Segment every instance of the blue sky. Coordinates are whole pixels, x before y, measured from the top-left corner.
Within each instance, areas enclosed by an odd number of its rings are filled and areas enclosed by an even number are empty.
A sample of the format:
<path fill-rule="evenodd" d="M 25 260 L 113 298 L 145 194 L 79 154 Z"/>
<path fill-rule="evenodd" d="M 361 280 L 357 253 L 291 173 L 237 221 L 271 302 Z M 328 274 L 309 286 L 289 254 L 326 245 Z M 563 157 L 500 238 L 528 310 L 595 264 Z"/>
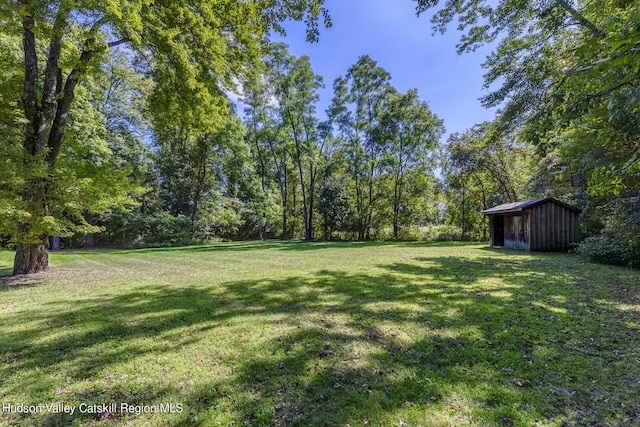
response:
<path fill-rule="evenodd" d="M 403 92 L 416 87 L 422 100 L 427 101 L 432 111 L 443 120 L 448 133 L 462 132 L 476 123 L 492 119 L 496 111 L 483 109 L 478 99 L 487 93 L 483 88 L 483 71 L 481 65 L 490 49 L 484 48 L 470 54 L 457 55 L 455 47 L 461 33 L 452 30 L 443 35 L 433 35 L 427 14 L 417 18 L 415 14 L 415 3 L 409 0 L 325 0 L 332 18 L 333 27 L 321 31 L 319 43 L 311 44 L 305 41 L 305 27 L 303 23 L 292 22 L 285 25 L 287 37 L 275 36 L 273 40 L 287 43 L 291 53 L 297 56 L 309 55 L 314 72 L 324 77 L 325 89 L 320 92 L 319 114 L 322 118 L 332 96 L 332 83 L 336 77 L 344 75 L 349 67 L 356 62 L 359 56 L 367 54 L 391 74 L 393 87 Z"/>

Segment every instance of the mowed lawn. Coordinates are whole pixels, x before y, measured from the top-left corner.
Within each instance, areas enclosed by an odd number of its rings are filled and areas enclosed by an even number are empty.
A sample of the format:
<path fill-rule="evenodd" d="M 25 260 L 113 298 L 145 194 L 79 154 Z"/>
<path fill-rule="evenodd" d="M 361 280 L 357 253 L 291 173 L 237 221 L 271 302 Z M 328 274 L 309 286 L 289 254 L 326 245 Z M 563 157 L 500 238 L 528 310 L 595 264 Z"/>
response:
<path fill-rule="evenodd" d="M 0 404 L 42 406 L 30 415 L 7 410 L 0 415 L 0 425 L 80 425 L 325 426 L 617 426 L 640 425 L 640 271 L 594 264 L 576 256 L 564 254 L 530 254 L 490 249 L 482 244 L 248 242 L 184 248 L 120 251 L 73 251 L 51 254 L 52 272 L 26 277 L 0 279 Z M 44 404 L 63 404 L 75 409 L 74 415 L 49 412 Z M 0 274 L 9 275 L 13 253 L 1 252 Z M 115 404 L 117 411 L 92 411 L 99 405 Z M 121 412 L 122 403 L 132 408 Z"/>

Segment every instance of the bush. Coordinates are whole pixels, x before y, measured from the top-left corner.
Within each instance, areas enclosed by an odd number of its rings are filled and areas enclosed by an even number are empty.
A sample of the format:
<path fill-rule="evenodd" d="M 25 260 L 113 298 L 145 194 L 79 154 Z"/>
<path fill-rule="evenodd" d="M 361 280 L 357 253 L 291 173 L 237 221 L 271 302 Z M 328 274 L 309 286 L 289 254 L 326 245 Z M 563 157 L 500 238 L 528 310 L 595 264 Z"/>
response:
<path fill-rule="evenodd" d="M 599 236 L 593 236 L 586 239 L 578 246 L 578 253 L 588 256 L 591 260 L 605 264 L 622 265 L 636 268 L 640 267 L 640 242 L 626 242 L 619 239 L 611 238 L 606 234 Z"/>
<path fill-rule="evenodd" d="M 117 212 L 104 215 L 100 220 L 105 229 L 104 233 L 96 235 L 99 245 L 133 247 L 155 247 L 178 246 L 190 243 L 191 238 L 189 219 L 182 215 L 175 216 L 165 211 L 159 211 L 146 215 L 136 211 L 132 212 Z"/>
<path fill-rule="evenodd" d="M 640 197 L 631 197 L 618 200 L 602 208 L 603 217 L 605 221 L 604 226 L 599 235 L 588 237 L 579 245 L 578 252 L 589 257 L 596 262 L 619 265 L 623 265 L 636 268 L 640 267 Z"/>
<path fill-rule="evenodd" d="M 422 232 L 419 240 L 424 241 L 465 241 L 478 240 L 477 236 L 466 233 L 464 237 L 462 235 L 462 229 L 460 226 L 446 225 L 436 225 L 432 226 L 421 227 Z"/>

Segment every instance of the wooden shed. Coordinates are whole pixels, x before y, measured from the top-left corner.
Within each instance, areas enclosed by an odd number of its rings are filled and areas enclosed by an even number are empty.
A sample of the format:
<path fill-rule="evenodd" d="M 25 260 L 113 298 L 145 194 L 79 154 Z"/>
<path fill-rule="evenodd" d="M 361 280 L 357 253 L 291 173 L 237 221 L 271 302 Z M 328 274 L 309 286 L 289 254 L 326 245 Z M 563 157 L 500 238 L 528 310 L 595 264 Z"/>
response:
<path fill-rule="evenodd" d="M 490 246 L 495 247 L 502 247 L 527 251 L 563 251 L 568 249 L 571 244 L 579 242 L 579 209 L 552 198 L 544 198 L 533 200 L 504 204 L 482 211 L 490 220 Z"/>

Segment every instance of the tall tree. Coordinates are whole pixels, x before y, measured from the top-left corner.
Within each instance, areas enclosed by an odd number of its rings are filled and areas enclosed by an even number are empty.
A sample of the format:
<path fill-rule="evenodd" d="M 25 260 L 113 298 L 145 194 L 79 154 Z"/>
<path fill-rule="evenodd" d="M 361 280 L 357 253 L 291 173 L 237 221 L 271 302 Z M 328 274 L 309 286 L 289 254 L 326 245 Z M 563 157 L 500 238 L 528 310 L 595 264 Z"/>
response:
<path fill-rule="evenodd" d="M 289 232 L 291 157 L 290 137 L 288 138 L 276 105 L 276 81 L 280 73 L 272 67 L 280 63 L 265 59 L 261 65 L 253 69 L 251 73 L 243 83 L 244 102 L 244 123 L 248 130 L 247 137 L 256 166 L 256 171 L 259 175 L 262 190 L 265 195 L 271 194 L 272 188 L 277 188 L 279 201 L 281 238 L 285 239 L 289 237 Z M 276 51 L 283 48 L 276 46 Z"/>
<path fill-rule="evenodd" d="M 118 152 L 125 150 L 129 141 L 119 138 L 128 132 L 121 132 L 110 122 L 111 108 L 103 108 L 108 95 L 108 85 L 104 85 L 110 71 L 116 68 L 127 68 L 124 64 L 116 65 L 117 59 L 107 56 L 105 67 L 84 80 L 75 90 L 75 101 L 69 110 L 66 142 L 57 155 L 55 168 L 45 163 L 38 166 L 37 160 L 45 161 L 45 152 L 37 158 L 25 151 L 23 130 L 27 122 L 21 110 L 17 108 L 5 116 L 9 132 L 3 133 L 6 138 L 0 149 L 5 162 L 0 170 L 0 192 L 4 207 L 0 222 L 0 234 L 11 234 L 14 245 L 24 243 L 17 232 L 31 222 L 32 230 L 48 235 L 66 236 L 79 232 L 89 235 L 102 229 L 92 221 L 92 215 L 104 213 L 113 206 L 135 203 L 131 197 L 137 190 L 134 180 L 125 179 L 133 172 L 134 164 L 122 164 L 123 159 Z M 34 201 L 25 200 L 22 196 L 30 192 L 39 192 L 46 199 Z M 18 252 L 17 264 L 28 261 L 29 252 Z M 113 88 L 112 93 L 119 96 L 129 92 L 127 87 Z M 133 106 L 128 104 L 121 112 L 132 112 Z M 43 187 L 27 188 L 29 183 L 41 184 Z M 33 209 L 44 216 L 34 218 Z M 20 75 L 20 68 L 12 67 L 15 73 Z M 20 93 L 20 85 L 15 86 L 15 93 Z M 41 206 L 46 204 L 46 210 L 38 210 Z M 17 52 L 6 52 L 2 54 L 13 55 Z M 11 71 L 0 80 L 12 75 Z M 131 98 L 129 104 L 136 104 Z"/>
<path fill-rule="evenodd" d="M 334 81 L 334 95 L 329 112 L 331 120 L 338 125 L 344 141 L 343 151 L 348 167 L 348 173 L 352 179 L 356 216 L 358 239 L 369 239 L 376 205 L 380 200 L 380 180 L 383 168 L 382 158 L 386 148 L 385 143 L 376 136 L 386 94 L 390 87 L 391 75 L 366 54 L 360 57 L 356 63 L 349 68 L 345 77 L 340 77 Z"/>
<path fill-rule="evenodd" d="M 23 160 L 19 174 L 24 182 L 15 195 L 24 213 L 13 232 L 18 242 L 13 274 L 38 272 L 47 268 L 48 258 L 46 247 L 47 237 L 57 231 L 56 218 L 51 216 L 50 202 L 51 190 L 58 184 L 51 181 L 51 175 L 57 166 L 77 88 L 86 75 L 98 68 L 107 49 L 125 45 L 149 58 L 148 66 L 156 83 L 153 101 L 156 108 L 163 108 L 167 117 L 172 116 L 184 125 L 214 131 L 227 107 L 222 92 L 234 87 L 236 78 L 246 70 L 248 61 L 256 57 L 262 42 L 271 28 L 281 29 L 277 23 L 287 18 L 306 19 L 309 26 L 308 38 L 315 39 L 318 31 L 317 19 L 324 11 L 321 0 L 303 0 L 280 2 L 247 2 L 234 0 L 196 1 L 123 2 L 116 0 L 101 2 L 60 0 L 51 4 L 32 0 L 4 0 L 0 3 L 3 13 L 3 27 L 22 38 L 24 75 L 21 105 L 24 119 Z"/>
<path fill-rule="evenodd" d="M 485 122 L 474 126 L 462 134 L 454 133 L 449 138 L 443 163 L 444 178 L 451 197 L 449 209 L 450 214 L 457 219 L 456 224 L 461 226 L 463 236 L 470 232 L 478 236 L 478 230 L 482 229 L 482 237 L 486 239 L 486 223 L 480 211 L 494 205 L 522 200 L 529 195 L 529 183 L 534 172 L 534 151 L 530 144 L 517 140 L 513 134 L 504 134 L 496 131 L 498 124 L 494 122 Z"/>
<path fill-rule="evenodd" d="M 393 235 L 397 240 L 399 233 L 401 210 L 408 211 L 410 204 L 406 178 L 413 173 L 418 172 L 424 174 L 429 167 L 430 154 L 436 147 L 444 131 L 443 123 L 429 108 L 426 102 L 419 100 L 417 90 L 410 90 L 405 95 L 393 90 L 388 90 L 385 108 L 381 113 L 378 136 L 389 145 L 385 158 L 386 168 L 392 182 L 393 191 L 391 199 Z"/>
<path fill-rule="evenodd" d="M 282 196 L 282 185 L 274 185 L 275 175 L 270 148 L 277 134 L 277 120 L 272 100 L 275 96 L 273 92 L 273 86 L 266 75 L 266 64 L 262 61 L 246 75 L 242 83 L 244 111 L 244 123 L 247 130 L 246 138 L 255 167 L 255 173 L 258 177 L 262 196 L 262 202 L 253 204 L 255 217 L 260 219 L 256 222 L 260 225 L 258 234 L 261 239 L 266 236 L 269 229 L 276 227 L 277 217 L 282 218 L 283 227 L 282 236 L 286 235 L 286 210 L 282 208 L 282 212 L 275 212 L 282 207 L 282 203 L 278 200 L 278 195 Z"/>
<path fill-rule="evenodd" d="M 271 68 L 276 74 L 274 80 L 278 109 L 283 126 L 287 129 L 287 133 L 293 142 L 293 155 L 297 168 L 302 200 L 303 222 L 305 240 L 311 240 L 313 236 L 313 213 L 315 185 L 317 141 L 317 133 L 316 104 L 319 100 L 318 89 L 322 87 L 322 77 L 313 73 L 308 57 L 304 56 L 299 58 L 294 57 L 288 54 L 284 45 L 277 45 L 270 56 Z"/>

